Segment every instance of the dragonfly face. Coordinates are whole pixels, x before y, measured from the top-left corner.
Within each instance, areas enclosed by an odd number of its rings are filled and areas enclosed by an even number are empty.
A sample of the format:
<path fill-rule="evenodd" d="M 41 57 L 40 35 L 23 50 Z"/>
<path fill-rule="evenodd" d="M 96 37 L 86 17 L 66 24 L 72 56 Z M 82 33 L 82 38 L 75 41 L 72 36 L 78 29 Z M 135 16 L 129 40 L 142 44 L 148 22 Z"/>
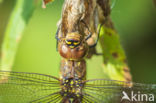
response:
<path fill-rule="evenodd" d="M 65 38 L 60 40 L 58 44 L 58 50 L 60 54 L 63 58 L 65 58 L 69 60 L 78 60 L 82 59 L 87 55 L 89 48 L 87 44 L 84 40 L 81 40 L 81 35 L 77 33 L 68 33 Z"/>
<path fill-rule="evenodd" d="M 81 35 L 77 33 L 68 33 L 65 38 L 65 41 L 68 46 L 72 49 L 80 45 L 81 41 Z"/>

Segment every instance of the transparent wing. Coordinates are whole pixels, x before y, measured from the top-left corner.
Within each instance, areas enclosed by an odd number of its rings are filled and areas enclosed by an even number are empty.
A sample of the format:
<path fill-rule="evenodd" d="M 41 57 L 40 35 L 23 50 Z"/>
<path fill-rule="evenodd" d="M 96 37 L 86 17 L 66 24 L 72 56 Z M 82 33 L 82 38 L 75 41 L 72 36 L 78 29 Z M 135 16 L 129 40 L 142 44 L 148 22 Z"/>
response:
<path fill-rule="evenodd" d="M 60 86 L 60 81 L 56 77 L 52 77 L 52 76 L 35 73 L 16 72 L 14 72 L 0 71 L 0 77 L 3 77 L 7 76 L 8 78 L 8 79 L 4 81 L 0 81 L 0 103 L 30 103 L 28 102 L 35 103 L 41 102 L 48 103 L 53 103 L 53 101 L 56 103 L 58 103 L 54 100 L 60 101 L 58 100 L 61 100 L 61 97 L 59 93 L 61 89 Z"/>
<path fill-rule="evenodd" d="M 62 95 L 61 97 L 60 92 L 54 92 L 54 93 L 47 95 L 32 101 L 29 103 L 61 103 L 62 99 Z"/>
<path fill-rule="evenodd" d="M 131 100 L 131 93 L 136 94 L 142 93 L 143 94 L 152 94 L 156 96 L 156 86 L 155 84 L 151 85 L 142 84 L 138 83 L 125 82 L 113 80 L 100 79 L 97 79 L 93 80 L 89 80 L 85 82 L 85 86 L 83 90 L 83 103 L 122 103 L 121 100 L 126 101 L 126 99 L 122 97 L 125 96 L 125 92 Z M 141 103 L 149 103 L 147 102 L 138 102 Z M 127 103 L 128 102 L 123 102 L 123 103 Z M 137 102 L 132 102 L 135 103 L 139 103 Z"/>

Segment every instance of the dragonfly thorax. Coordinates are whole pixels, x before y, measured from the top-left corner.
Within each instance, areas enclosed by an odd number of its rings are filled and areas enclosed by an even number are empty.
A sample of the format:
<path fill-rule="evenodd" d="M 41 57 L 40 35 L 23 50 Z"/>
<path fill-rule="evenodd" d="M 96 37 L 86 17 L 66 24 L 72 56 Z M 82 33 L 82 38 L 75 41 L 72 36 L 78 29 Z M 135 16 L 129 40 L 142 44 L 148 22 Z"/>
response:
<path fill-rule="evenodd" d="M 83 84 L 81 80 L 79 79 L 65 79 L 63 80 L 61 86 L 62 84 L 62 89 L 61 94 L 62 96 L 67 98 L 70 99 L 81 99 L 82 97 L 82 92 Z"/>

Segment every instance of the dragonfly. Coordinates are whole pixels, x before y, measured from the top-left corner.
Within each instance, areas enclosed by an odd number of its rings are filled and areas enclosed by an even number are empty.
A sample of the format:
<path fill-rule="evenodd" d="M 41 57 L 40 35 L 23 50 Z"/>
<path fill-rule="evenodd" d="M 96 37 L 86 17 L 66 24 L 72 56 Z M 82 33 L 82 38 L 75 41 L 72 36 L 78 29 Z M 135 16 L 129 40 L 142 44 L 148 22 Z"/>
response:
<path fill-rule="evenodd" d="M 0 71 L 0 75 L 3 79 L 0 82 L 0 103 L 117 103 L 131 101 L 134 103 L 129 96 L 131 91 L 137 92 L 140 96 L 142 93 L 156 96 L 155 95 L 156 87 L 155 83 L 152 85 L 136 83 L 119 81 L 115 80 L 99 79 L 86 80 L 86 63 L 85 56 L 91 53 L 91 47 L 95 47 L 97 43 L 98 39 L 94 43 L 87 41 L 93 37 L 92 33 L 93 34 L 97 34 L 94 29 L 90 29 L 96 27 L 98 23 L 94 22 L 98 20 L 96 18 L 98 9 L 93 5 L 95 10 L 94 15 L 88 16 L 83 16 L 84 12 L 83 11 L 83 5 L 80 11 L 78 9 L 73 8 L 72 10 L 78 10 L 76 13 L 71 14 L 67 13 L 69 8 L 70 4 L 68 5 L 64 5 L 64 11 L 63 9 L 62 19 L 59 25 L 56 35 L 57 43 L 58 43 L 57 47 L 59 52 L 62 57 L 60 69 L 60 76 L 59 78 L 49 75 L 41 74 L 37 73 L 15 72 L 4 71 Z M 64 4 L 73 3 L 77 8 L 77 4 L 86 3 L 84 6 L 88 7 L 89 2 L 87 0 L 84 2 L 80 2 L 77 0 L 66 0 Z M 142 98 L 135 98 L 136 102 L 138 100 L 142 100 Z M 105 12 L 104 15 L 107 16 L 110 12 Z M 153 97 L 149 97 L 149 101 L 153 100 Z M 92 17 L 96 17 L 91 20 L 87 18 Z M 101 4 L 100 0 L 96 0 Z M 97 4 L 94 0 L 93 4 Z M 96 25 L 91 26 L 92 23 Z M 46 2 L 50 1 L 52 0 L 48 0 Z M 79 15 L 74 15 L 78 13 Z M 72 17 L 72 19 L 68 18 Z M 7 79 L 4 78 L 7 77 Z"/>
<path fill-rule="evenodd" d="M 96 14 L 98 11 L 95 5 L 95 3 L 92 5 L 95 9 L 95 14 L 94 12 L 91 16 L 88 10 L 86 13 L 88 13 L 83 17 L 82 17 L 84 14 L 84 9 L 89 10 L 90 6 L 89 7 L 85 5 L 87 2 L 87 5 L 91 4 L 87 1 L 80 1 L 74 0 L 76 1 L 69 0 L 65 0 L 62 12 L 62 17 L 60 21 L 59 22 L 58 28 L 56 34 L 57 45 L 57 49 L 59 53 L 62 58 L 60 68 L 60 78 L 63 79 L 65 78 L 64 82 L 70 78 L 80 80 L 86 80 L 86 58 L 91 58 L 94 54 L 98 55 L 95 48 L 98 42 L 99 38 L 99 34 L 102 26 L 105 22 L 100 25 L 98 29 L 98 27 L 95 20 L 97 15 Z M 96 36 L 96 39 L 94 43 L 93 37 Z M 91 17 L 87 16 L 86 16 L 87 14 Z M 79 5 L 83 5 L 82 7 Z M 71 6 L 71 10 L 69 10 L 70 8 Z"/>
<path fill-rule="evenodd" d="M 156 97 L 156 84 L 145 84 L 128 82 L 118 81 L 116 80 L 98 79 L 87 80 L 69 79 L 64 82 L 62 81 L 64 80 L 50 75 L 41 74 L 37 73 L 19 72 L 0 71 L 0 76 L 4 76 L 8 75 L 10 77 L 5 81 L 1 81 L 0 84 L 0 103 L 140 103 L 141 102 L 133 101 L 133 102 L 129 100 L 123 99 L 123 102 L 121 100 L 123 96 L 123 93 L 127 93 L 127 96 L 131 96 L 129 93 L 133 91 L 137 93 L 139 92 L 141 96 L 141 93 L 149 95 L 152 94 Z M 142 103 L 146 103 L 146 101 L 142 101 Z M 148 99 L 147 103 L 150 102 Z M 68 100 L 70 97 L 70 101 Z M 145 99 L 142 100 L 146 100 L 146 97 Z"/>

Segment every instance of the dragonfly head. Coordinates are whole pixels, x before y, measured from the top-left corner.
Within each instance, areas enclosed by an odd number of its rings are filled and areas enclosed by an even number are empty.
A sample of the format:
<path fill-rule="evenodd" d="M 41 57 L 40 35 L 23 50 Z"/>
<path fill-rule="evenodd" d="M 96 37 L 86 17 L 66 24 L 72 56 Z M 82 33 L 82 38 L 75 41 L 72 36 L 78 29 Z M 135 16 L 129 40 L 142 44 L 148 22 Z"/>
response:
<path fill-rule="evenodd" d="M 66 36 L 65 41 L 68 46 L 72 49 L 80 45 L 81 41 L 81 35 L 79 33 L 75 32 L 71 33 L 68 33 Z"/>
<path fill-rule="evenodd" d="M 68 98 L 82 98 L 82 92 L 83 84 L 81 79 L 73 79 L 69 78 L 71 79 L 67 78 L 69 79 L 64 79 L 62 83 L 62 90 L 61 95 Z"/>
<path fill-rule="evenodd" d="M 82 35 L 78 33 L 74 32 L 70 33 L 68 33 L 65 38 L 62 39 L 58 44 L 58 50 L 60 54 L 62 57 L 67 59 L 68 60 L 78 60 L 82 59 L 87 55 L 89 48 L 87 44 L 87 42 L 86 42 L 82 39 Z"/>

